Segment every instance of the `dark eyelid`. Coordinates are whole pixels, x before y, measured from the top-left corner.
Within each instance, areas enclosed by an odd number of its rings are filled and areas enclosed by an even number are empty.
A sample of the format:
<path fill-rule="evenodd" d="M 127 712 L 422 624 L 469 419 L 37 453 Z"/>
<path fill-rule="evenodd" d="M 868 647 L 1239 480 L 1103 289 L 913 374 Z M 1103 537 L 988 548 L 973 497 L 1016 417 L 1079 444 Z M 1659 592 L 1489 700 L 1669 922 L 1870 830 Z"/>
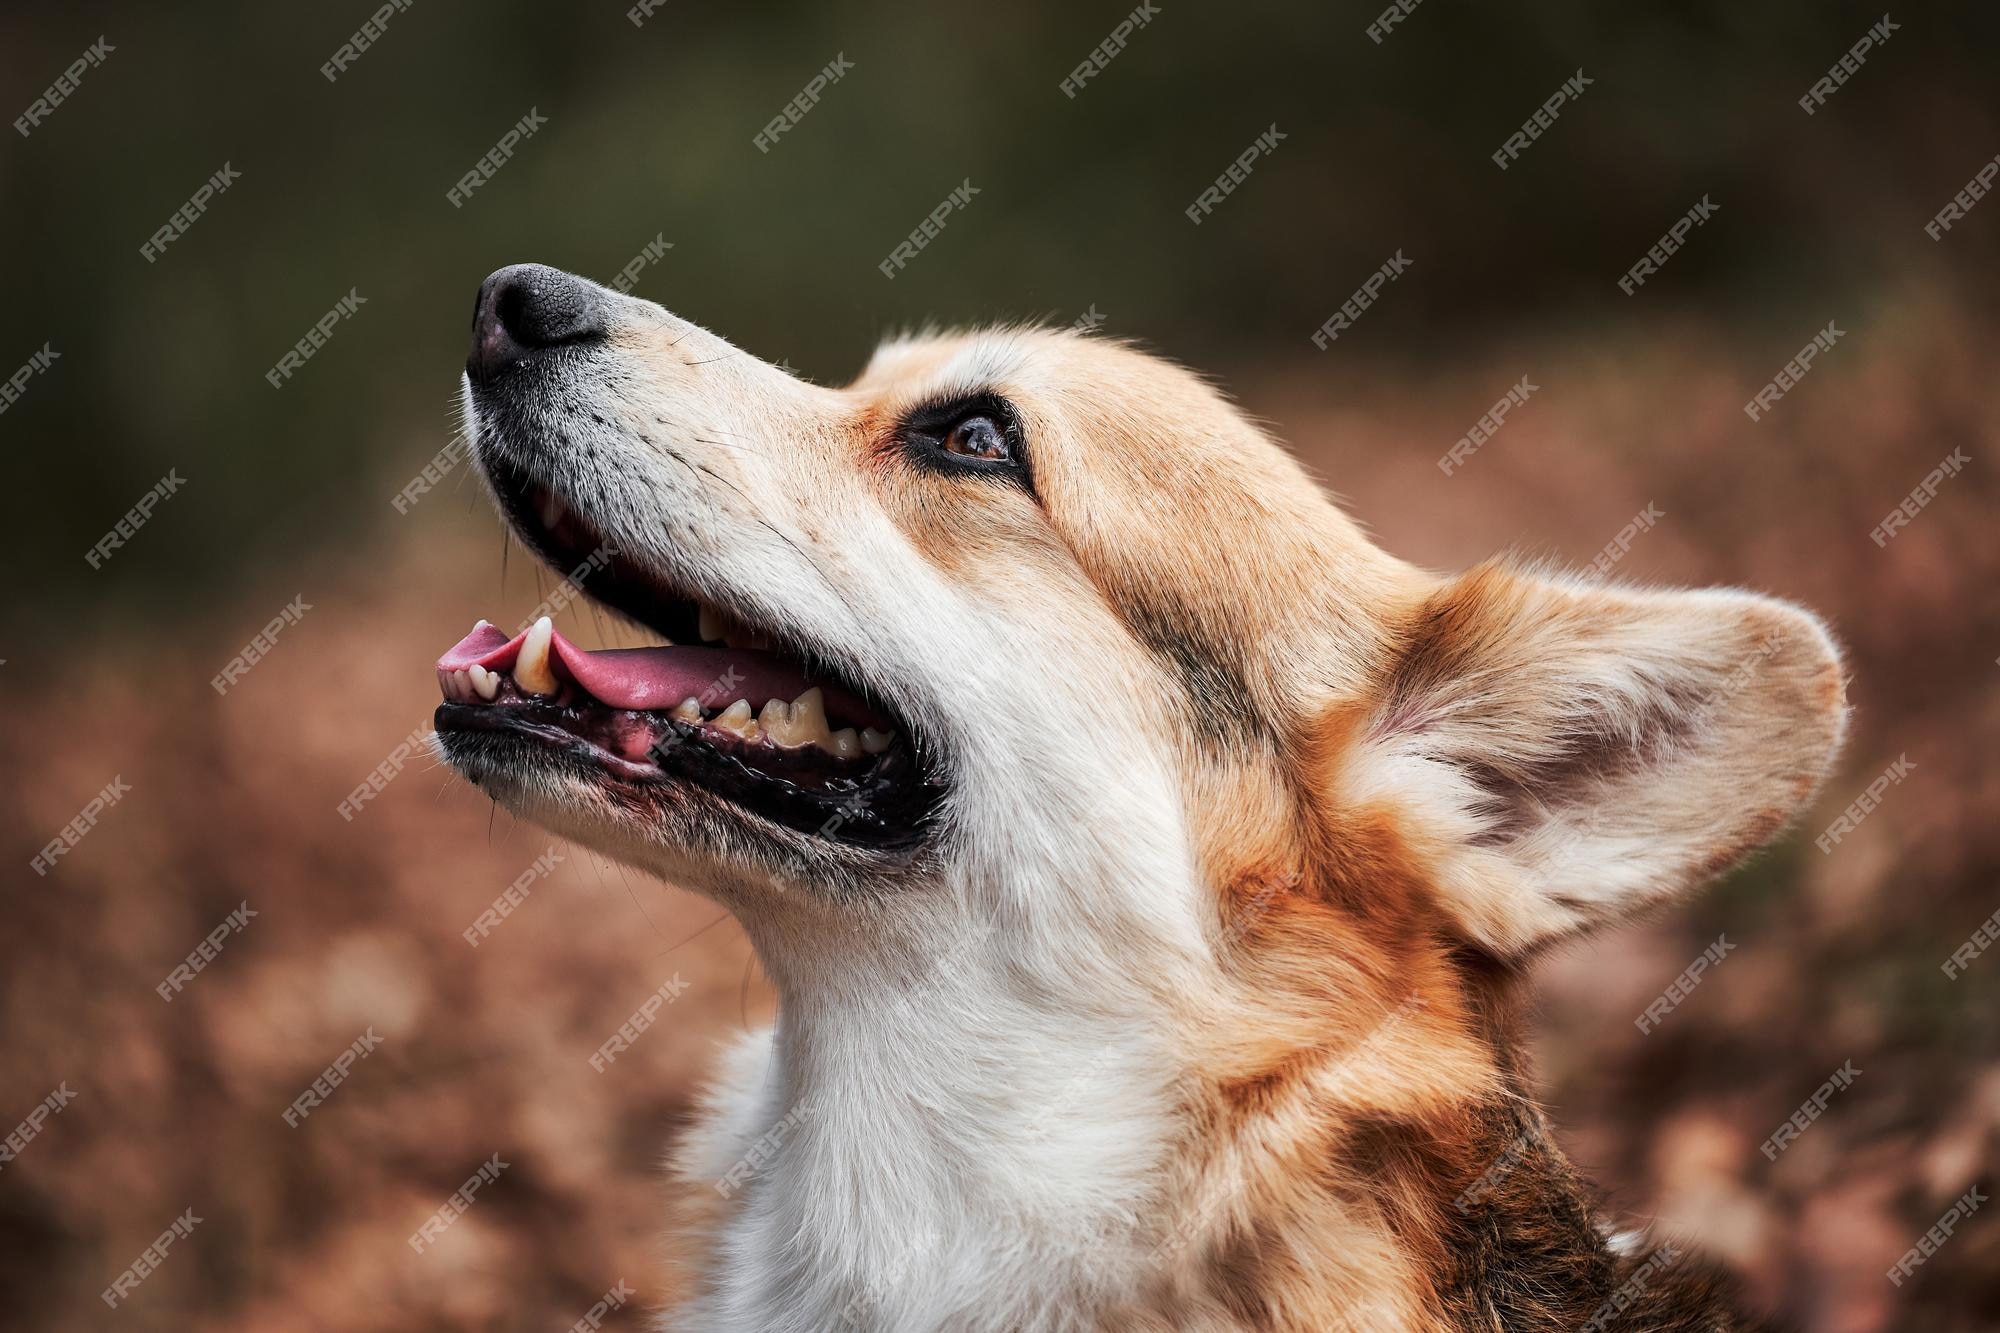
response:
<path fill-rule="evenodd" d="M 1018 412 L 1006 398 L 989 391 L 946 395 L 920 404 L 904 413 L 898 430 L 909 461 L 927 470 L 960 475 L 978 474 L 1019 484 L 1033 494 L 1032 475 Z M 967 418 L 980 415 L 991 417 L 1009 443 L 1012 457 L 1006 460 L 977 459 L 945 451 L 942 443 L 956 425 Z"/>
<path fill-rule="evenodd" d="M 1019 434 L 1018 415 L 1007 400 L 990 391 L 968 394 L 956 394 L 931 400 L 911 409 L 903 415 L 903 431 L 941 438 L 959 421 L 969 416 L 984 415 L 992 417 L 1012 439 Z"/>

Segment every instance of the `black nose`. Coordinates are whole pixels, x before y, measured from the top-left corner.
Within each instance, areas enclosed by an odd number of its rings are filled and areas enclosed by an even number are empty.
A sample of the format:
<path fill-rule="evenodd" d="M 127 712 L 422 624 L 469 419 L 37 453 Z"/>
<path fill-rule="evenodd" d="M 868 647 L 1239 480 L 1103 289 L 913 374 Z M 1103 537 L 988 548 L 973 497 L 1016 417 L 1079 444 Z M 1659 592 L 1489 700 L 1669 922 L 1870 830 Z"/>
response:
<path fill-rule="evenodd" d="M 497 270 L 482 283 L 476 301 L 467 371 L 477 382 L 488 383 L 543 349 L 602 338 L 608 328 L 602 291 L 593 284 L 555 268 L 537 264 L 517 264 Z"/>

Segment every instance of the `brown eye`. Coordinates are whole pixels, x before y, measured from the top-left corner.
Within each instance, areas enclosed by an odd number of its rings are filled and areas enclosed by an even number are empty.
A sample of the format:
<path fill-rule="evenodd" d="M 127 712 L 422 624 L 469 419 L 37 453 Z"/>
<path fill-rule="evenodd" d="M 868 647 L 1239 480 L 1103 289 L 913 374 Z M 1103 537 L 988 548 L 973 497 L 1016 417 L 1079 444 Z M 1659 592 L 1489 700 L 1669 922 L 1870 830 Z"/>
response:
<path fill-rule="evenodd" d="M 1011 460 L 1012 452 L 1006 433 L 996 421 L 989 416 L 976 414 L 963 418 L 953 426 L 943 442 L 945 451 L 970 458 L 1000 462 Z"/>
<path fill-rule="evenodd" d="M 900 443 L 910 465 L 944 477 L 978 480 L 980 484 L 1012 484 L 1034 495 L 1030 451 L 1018 412 L 1007 400 L 991 392 L 973 392 L 935 399 L 909 410 L 900 423 Z"/>

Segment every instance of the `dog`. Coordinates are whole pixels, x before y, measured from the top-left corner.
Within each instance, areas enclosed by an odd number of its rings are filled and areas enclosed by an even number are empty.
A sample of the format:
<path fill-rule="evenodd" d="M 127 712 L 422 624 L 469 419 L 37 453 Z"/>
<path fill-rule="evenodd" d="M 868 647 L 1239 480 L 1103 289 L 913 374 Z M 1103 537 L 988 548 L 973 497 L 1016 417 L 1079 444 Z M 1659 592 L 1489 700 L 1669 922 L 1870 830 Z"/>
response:
<path fill-rule="evenodd" d="M 1675 1244 L 1611 1238 L 1533 1101 L 1521 1048 L 1524 972 L 1549 946 L 1675 902 L 1770 840 L 1815 796 L 1847 727 L 1842 659 L 1819 619 L 1748 591 L 1635 589 L 1497 561 L 1441 577 L 1378 549 L 1281 448 L 1197 374 L 1112 339 L 1029 326 L 889 341 L 847 388 L 811 385 L 657 306 L 550 268 L 520 264 L 489 276 L 479 292 L 463 395 L 473 453 L 503 515 L 528 547 L 667 645 L 585 653 L 542 620 L 514 635 L 483 622 L 438 662 L 437 745 L 456 771 L 523 818 L 722 903 L 742 922 L 781 999 L 776 1026 L 737 1045 L 675 1157 L 688 1295 L 663 1326 L 691 1330 L 1746 1330 L 1724 1281 Z"/>

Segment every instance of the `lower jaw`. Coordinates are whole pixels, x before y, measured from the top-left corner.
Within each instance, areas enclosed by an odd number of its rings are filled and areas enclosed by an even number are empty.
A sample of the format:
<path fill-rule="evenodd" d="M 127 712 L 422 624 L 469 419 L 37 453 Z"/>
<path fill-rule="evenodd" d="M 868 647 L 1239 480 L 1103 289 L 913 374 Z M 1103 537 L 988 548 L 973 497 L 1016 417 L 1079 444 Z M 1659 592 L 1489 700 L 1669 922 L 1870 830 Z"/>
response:
<path fill-rule="evenodd" d="M 441 735 L 481 736 L 522 751 L 494 767 L 504 770 L 522 769 L 559 753 L 589 778 L 637 797 L 693 786 L 739 810 L 791 830 L 843 844 L 877 850 L 899 850 L 915 846 L 923 836 L 939 790 L 924 779 L 912 754 L 902 745 L 859 764 L 839 760 L 811 746 L 771 754 L 768 747 L 732 743 L 712 732 L 661 713 L 616 710 L 603 705 L 531 705 L 506 707 L 446 702 L 436 711 L 435 724 Z"/>

